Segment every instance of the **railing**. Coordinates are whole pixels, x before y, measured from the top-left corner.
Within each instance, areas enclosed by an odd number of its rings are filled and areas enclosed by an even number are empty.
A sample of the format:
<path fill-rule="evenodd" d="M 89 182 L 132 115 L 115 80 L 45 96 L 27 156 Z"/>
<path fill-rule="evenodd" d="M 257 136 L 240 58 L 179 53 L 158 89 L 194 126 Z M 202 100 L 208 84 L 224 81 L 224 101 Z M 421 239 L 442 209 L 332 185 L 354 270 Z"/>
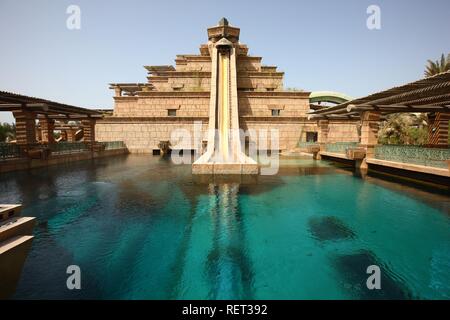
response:
<path fill-rule="evenodd" d="M 122 149 L 126 148 L 126 146 L 124 142 L 122 141 L 108 141 L 106 142 L 100 142 L 101 144 L 105 146 L 105 150 L 109 150 Z"/>
<path fill-rule="evenodd" d="M 403 145 L 375 145 L 375 158 L 377 159 L 398 162 L 414 164 L 442 168 L 448 168 L 448 165 L 446 161 L 450 159 L 450 149 L 440 148 L 428 148 L 419 146 Z"/>
<path fill-rule="evenodd" d="M 43 148 L 48 147 L 51 151 L 52 154 L 66 154 L 77 153 L 86 151 L 90 150 L 90 147 L 88 143 L 80 142 L 58 142 L 60 143 L 44 144 L 40 146 L 45 147 Z"/>
<path fill-rule="evenodd" d="M 349 148 L 356 147 L 358 144 L 358 142 L 338 142 L 334 143 L 329 143 L 325 144 L 325 151 L 334 153 L 338 153 L 345 154 L 348 147 Z"/>
<path fill-rule="evenodd" d="M 22 154 L 20 146 L 17 145 L 13 143 L 0 143 L 0 160 L 3 160 L 15 158 L 19 158 Z"/>
<path fill-rule="evenodd" d="M 14 143 L 0 143 L 0 160 L 23 158 L 30 157 L 34 158 L 38 152 L 49 152 L 46 154 L 59 155 L 70 154 L 84 152 L 92 150 L 90 143 L 84 142 L 59 142 L 57 143 L 39 143 L 28 145 L 18 145 Z M 93 149 L 95 151 L 110 150 L 123 149 L 127 147 L 123 141 L 109 141 L 105 142 L 95 142 Z"/>

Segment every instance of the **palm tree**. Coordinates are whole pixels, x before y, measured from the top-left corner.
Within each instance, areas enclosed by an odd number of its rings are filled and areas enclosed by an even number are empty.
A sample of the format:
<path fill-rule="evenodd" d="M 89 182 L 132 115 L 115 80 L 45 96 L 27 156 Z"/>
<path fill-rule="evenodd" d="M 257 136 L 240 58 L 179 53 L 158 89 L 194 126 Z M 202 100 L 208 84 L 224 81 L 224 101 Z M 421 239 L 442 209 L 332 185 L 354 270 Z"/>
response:
<path fill-rule="evenodd" d="M 426 77 L 430 77 L 437 74 L 450 70 L 450 54 L 448 54 L 446 58 L 443 53 L 441 56 L 440 62 L 439 60 L 434 61 L 430 60 L 427 60 L 428 65 L 426 65 L 426 68 L 424 73 Z"/>
<path fill-rule="evenodd" d="M 405 144 L 407 139 L 407 133 L 408 129 L 411 124 L 411 119 L 408 113 L 397 113 L 389 115 L 386 119 L 381 125 L 379 133 L 379 142 L 383 144 Z"/>
<path fill-rule="evenodd" d="M 381 123 L 381 127 L 379 133 L 379 143 L 384 144 L 397 144 L 420 145 L 425 144 L 427 139 L 427 122 L 428 120 L 426 114 L 408 113 L 396 113 L 388 115 L 385 121 Z"/>

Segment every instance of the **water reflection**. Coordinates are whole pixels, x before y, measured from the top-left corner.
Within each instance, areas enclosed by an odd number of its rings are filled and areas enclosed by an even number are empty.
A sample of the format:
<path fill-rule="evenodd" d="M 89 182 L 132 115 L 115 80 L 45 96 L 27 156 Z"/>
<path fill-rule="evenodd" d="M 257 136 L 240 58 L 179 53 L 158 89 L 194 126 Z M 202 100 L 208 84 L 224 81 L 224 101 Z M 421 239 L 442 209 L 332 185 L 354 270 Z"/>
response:
<path fill-rule="evenodd" d="M 207 274 L 211 282 L 209 298 L 214 299 L 252 299 L 251 286 L 252 273 L 245 246 L 245 230 L 239 206 L 238 196 L 239 192 L 239 184 L 235 183 L 225 183 L 223 184 L 210 184 L 208 188 L 210 197 L 209 207 L 213 232 L 213 245 L 207 259 Z"/>

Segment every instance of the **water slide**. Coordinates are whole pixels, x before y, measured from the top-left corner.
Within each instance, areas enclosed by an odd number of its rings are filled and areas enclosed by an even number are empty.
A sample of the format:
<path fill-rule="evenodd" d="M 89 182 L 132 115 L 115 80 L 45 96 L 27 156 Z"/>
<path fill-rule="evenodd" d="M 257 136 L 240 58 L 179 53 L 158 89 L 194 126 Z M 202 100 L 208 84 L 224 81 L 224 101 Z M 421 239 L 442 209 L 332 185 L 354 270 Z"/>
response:
<path fill-rule="evenodd" d="M 309 99 L 310 99 L 310 103 L 318 103 L 325 102 L 339 104 L 352 100 L 353 100 L 353 98 L 342 93 L 330 91 L 314 91 L 316 92 L 311 92 Z"/>
<path fill-rule="evenodd" d="M 193 165 L 192 169 L 194 174 L 254 174 L 258 173 L 258 166 L 256 161 L 245 155 L 242 150 L 239 132 L 238 104 L 237 93 L 236 58 L 235 48 L 232 43 L 223 37 L 221 40 L 212 45 L 211 50 L 212 61 L 210 106 L 207 150 Z"/>

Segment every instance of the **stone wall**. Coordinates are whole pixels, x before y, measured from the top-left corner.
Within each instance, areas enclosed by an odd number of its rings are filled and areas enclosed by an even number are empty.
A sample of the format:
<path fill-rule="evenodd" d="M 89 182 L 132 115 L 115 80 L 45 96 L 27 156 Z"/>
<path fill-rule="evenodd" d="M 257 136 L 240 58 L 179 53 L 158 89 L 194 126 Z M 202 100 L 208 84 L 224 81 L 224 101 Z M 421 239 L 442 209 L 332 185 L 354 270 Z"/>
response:
<path fill-rule="evenodd" d="M 249 89 L 262 91 L 271 90 L 281 90 L 283 87 L 283 80 L 282 75 L 274 76 L 268 76 L 264 77 L 260 75 L 240 74 L 238 71 L 237 85 L 238 89 Z"/>
<path fill-rule="evenodd" d="M 317 132 L 317 126 L 315 122 L 309 122 L 306 120 L 278 120 L 269 121 L 247 120 L 240 119 L 241 127 L 248 132 L 254 132 L 256 136 L 252 136 L 251 140 L 257 143 L 258 149 L 269 149 L 272 147 L 271 140 L 271 130 L 277 130 L 279 138 L 279 144 L 278 148 L 281 150 L 291 150 L 297 147 L 299 142 L 303 142 L 306 141 L 306 132 Z M 265 148 L 263 142 L 259 141 L 259 136 L 261 132 L 267 132 L 267 145 Z"/>
<path fill-rule="evenodd" d="M 173 73 L 170 77 L 152 76 L 151 75 L 150 80 L 154 87 L 156 91 L 170 92 L 173 91 L 209 91 L 210 85 L 210 72 L 196 71 L 188 71 L 184 72 L 178 71 Z"/>
<path fill-rule="evenodd" d="M 194 123 L 198 123 L 202 136 L 200 140 L 207 140 L 208 123 L 207 119 L 193 119 L 187 120 L 179 119 L 169 120 L 161 118 L 157 119 L 143 118 L 121 118 L 111 117 L 97 122 L 96 129 L 96 136 L 98 141 L 124 141 L 130 152 L 135 153 L 151 153 L 155 150 L 159 149 L 158 145 L 160 141 L 170 141 L 173 148 L 182 149 L 197 149 L 198 144 L 194 145 Z M 256 135 L 252 135 L 250 139 L 257 144 L 258 149 L 266 149 L 271 147 L 270 141 L 271 133 L 271 129 L 278 130 L 279 139 L 279 149 L 284 150 L 295 149 L 300 141 L 306 141 L 306 132 L 317 132 L 317 126 L 315 122 L 304 119 L 279 119 L 275 120 L 269 119 L 251 120 L 240 117 L 240 125 L 243 130 L 253 131 Z M 265 130 L 268 134 L 268 144 L 265 146 L 260 143 L 259 138 L 260 130 Z M 177 131 L 182 137 L 190 136 L 190 139 L 177 142 Z"/>
<path fill-rule="evenodd" d="M 358 129 L 359 121 L 330 121 L 329 126 L 328 139 L 328 143 L 341 142 L 359 142 L 359 138 Z"/>
<path fill-rule="evenodd" d="M 211 58 L 209 57 L 204 57 L 206 58 L 201 57 L 201 61 L 199 58 L 200 61 L 177 60 L 176 61 L 176 70 L 179 71 L 211 71 Z"/>
<path fill-rule="evenodd" d="M 237 69 L 238 73 L 241 71 L 261 71 L 261 62 L 262 58 L 260 57 L 248 56 L 244 56 L 238 55 L 237 58 Z"/>
<path fill-rule="evenodd" d="M 168 109 L 175 109 L 177 117 L 207 117 L 209 110 L 209 92 L 201 96 L 197 95 L 188 96 L 186 97 L 173 95 L 169 97 L 161 95 L 157 95 L 150 97 L 141 96 L 137 97 L 116 97 L 115 100 L 114 116 L 121 117 L 168 117 Z"/>
<path fill-rule="evenodd" d="M 279 117 L 306 117 L 306 114 L 309 110 L 309 102 L 308 98 L 302 97 L 298 97 L 294 95 L 278 95 L 274 92 L 261 93 L 253 92 L 241 92 L 239 95 L 239 110 L 240 116 L 265 117 L 272 117 L 272 109 L 279 109 L 280 111 Z"/>
<path fill-rule="evenodd" d="M 146 96 L 124 97 L 115 97 L 115 103 L 114 116 L 98 121 L 96 128 L 96 136 L 98 141 L 124 141 L 131 152 L 142 152 L 149 153 L 158 148 L 159 141 L 171 141 L 173 146 L 177 144 L 172 135 L 177 130 L 186 130 L 193 139 L 195 121 L 202 121 L 203 140 L 207 140 L 206 132 L 209 113 L 210 96 L 209 92 L 168 92 L 147 92 Z M 283 150 L 295 148 L 299 141 L 306 141 L 306 132 L 317 132 L 317 126 L 315 122 L 306 120 L 306 114 L 309 109 L 308 93 L 298 92 L 242 92 L 238 92 L 240 125 L 244 130 L 275 129 L 279 131 L 279 148 Z M 176 116 L 168 117 L 168 109 L 176 109 Z M 188 145 L 178 145 L 179 148 L 197 149 L 192 144 Z M 279 116 L 272 116 L 272 109 L 280 110 Z M 270 143 L 262 148 L 270 148 Z M 258 137 L 251 138 L 258 142 Z"/>
<path fill-rule="evenodd" d="M 180 119 L 168 120 L 164 119 L 136 118 L 119 118 L 111 117 L 110 119 L 106 118 L 98 122 L 96 128 L 96 133 L 98 141 L 124 141 L 128 149 L 132 153 L 151 153 L 155 150 L 159 149 L 158 145 L 160 141 L 171 141 L 172 148 L 183 149 L 196 149 L 194 142 L 194 122 L 196 121 L 203 135 L 200 139 L 206 138 L 206 132 L 208 128 L 208 123 L 207 119 L 187 120 Z"/>

